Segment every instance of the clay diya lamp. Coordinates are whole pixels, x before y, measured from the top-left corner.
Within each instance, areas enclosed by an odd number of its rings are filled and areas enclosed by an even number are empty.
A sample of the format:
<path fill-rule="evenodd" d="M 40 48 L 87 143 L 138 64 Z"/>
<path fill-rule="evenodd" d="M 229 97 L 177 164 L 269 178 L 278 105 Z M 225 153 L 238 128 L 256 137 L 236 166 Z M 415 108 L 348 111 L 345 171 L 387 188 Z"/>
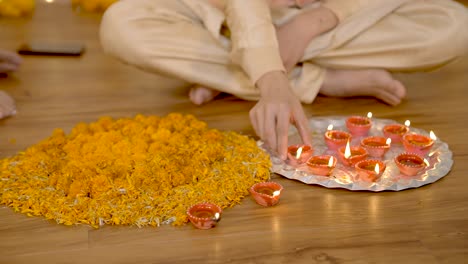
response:
<path fill-rule="evenodd" d="M 374 182 L 378 180 L 386 169 L 386 167 L 385 163 L 379 160 L 363 160 L 355 164 L 355 168 L 359 176 L 359 179 L 365 181 Z"/>
<path fill-rule="evenodd" d="M 401 154 L 400 154 L 394 158 L 395 163 L 402 174 L 409 176 L 414 176 L 425 169 L 427 165 L 425 160 L 420 156 L 416 154 L 412 153 L 403 153 Z"/>
<path fill-rule="evenodd" d="M 367 150 L 369 156 L 379 158 L 383 157 L 388 150 L 390 149 L 391 139 L 389 138 L 380 137 L 376 136 L 370 136 L 372 137 L 367 137 L 361 140 L 361 146 Z"/>
<path fill-rule="evenodd" d="M 409 132 L 409 120 L 406 120 L 405 125 L 397 124 L 393 124 L 385 125 L 383 128 L 383 133 L 385 137 L 390 138 L 391 138 L 392 142 L 396 143 L 400 143 L 402 141 L 403 135 L 404 135 Z"/>
<path fill-rule="evenodd" d="M 338 156 L 340 160 L 344 165 L 349 166 L 353 166 L 358 162 L 365 159 L 368 155 L 367 150 L 360 146 L 356 146 L 350 147 L 348 140 L 347 146 L 343 147 L 338 150 Z"/>
<path fill-rule="evenodd" d="M 317 175 L 326 176 L 330 176 L 332 172 L 336 166 L 337 160 L 333 156 L 327 155 L 322 155 L 320 156 L 314 156 L 310 158 L 307 162 L 307 165 L 309 169 L 313 174 Z"/>
<path fill-rule="evenodd" d="M 292 145 L 288 147 L 287 159 L 286 163 L 293 166 L 298 165 L 300 165 L 307 162 L 307 161 L 313 154 L 313 149 L 311 146 L 307 145 Z"/>
<path fill-rule="evenodd" d="M 406 152 L 413 153 L 423 156 L 426 156 L 431 149 L 436 139 L 437 139 L 433 131 L 430 131 L 430 136 L 427 136 L 419 134 L 412 133 L 406 134 L 403 137 L 403 145 L 405 149 Z"/>
<path fill-rule="evenodd" d="M 209 229 L 216 226 L 216 224 L 220 221 L 221 217 L 222 209 L 215 204 L 211 203 L 200 203 L 194 205 L 187 210 L 187 214 L 190 221 L 196 228 L 203 229 Z"/>
<path fill-rule="evenodd" d="M 271 206 L 276 205 L 279 201 L 283 188 L 280 184 L 273 182 L 263 182 L 255 184 L 250 188 L 249 187 L 249 191 L 257 203 L 258 204 L 264 206 Z"/>
<path fill-rule="evenodd" d="M 347 142 L 351 140 L 351 134 L 348 133 L 343 131 L 333 130 L 329 130 L 325 132 L 324 136 L 324 140 L 329 149 L 335 151 L 339 149 L 340 148 L 345 146 Z"/>
<path fill-rule="evenodd" d="M 352 135 L 358 137 L 367 136 L 372 125 L 372 121 L 370 117 L 354 116 L 352 116 L 346 119 L 346 126 Z M 369 113 L 368 116 L 371 116 L 371 113 Z"/>

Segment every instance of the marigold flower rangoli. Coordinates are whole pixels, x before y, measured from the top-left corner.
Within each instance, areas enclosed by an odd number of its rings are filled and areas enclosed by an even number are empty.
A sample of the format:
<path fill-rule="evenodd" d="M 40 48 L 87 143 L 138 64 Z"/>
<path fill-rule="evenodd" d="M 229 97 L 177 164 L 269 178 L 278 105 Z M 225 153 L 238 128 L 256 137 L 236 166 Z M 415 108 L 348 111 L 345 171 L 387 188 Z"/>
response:
<path fill-rule="evenodd" d="M 211 129 L 203 122 L 190 115 L 172 114 L 164 117 L 138 115 L 134 118 L 113 119 L 109 117 L 104 117 L 91 124 L 79 123 L 67 136 L 62 129 L 56 129 L 50 137 L 12 157 L 0 160 L 0 203 L 11 207 L 16 211 L 32 216 L 41 216 L 66 225 L 85 224 L 97 227 L 103 224 L 119 225 L 156 226 L 165 223 L 180 225 L 187 222 L 186 211 L 190 205 L 205 201 L 213 202 L 224 208 L 240 203 L 241 199 L 248 194 L 248 188 L 255 183 L 267 180 L 270 174 L 270 160 L 268 155 L 257 146 L 255 141 L 243 135 Z"/>

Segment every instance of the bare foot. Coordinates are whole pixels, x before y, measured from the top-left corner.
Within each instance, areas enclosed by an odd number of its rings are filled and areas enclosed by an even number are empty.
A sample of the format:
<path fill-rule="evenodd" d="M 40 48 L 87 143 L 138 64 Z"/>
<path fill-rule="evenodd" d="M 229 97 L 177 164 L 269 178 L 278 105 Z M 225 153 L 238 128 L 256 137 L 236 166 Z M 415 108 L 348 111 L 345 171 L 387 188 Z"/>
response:
<path fill-rule="evenodd" d="M 384 70 L 373 69 L 367 70 L 336 70 L 328 69 L 326 75 L 323 85 L 320 89 L 320 93 L 327 96 L 341 97 L 364 96 L 372 96 L 377 98 L 390 105 L 398 105 L 406 95 L 406 89 L 402 83 L 392 77 L 390 73 Z"/>
<path fill-rule="evenodd" d="M 0 119 L 10 116 L 15 115 L 16 113 L 16 108 L 14 100 L 6 93 L 2 91 L 0 91 Z"/>
<path fill-rule="evenodd" d="M 222 93 L 216 90 L 196 85 L 191 88 L 189 93 L 189 97 L 192 102 L 197 105 L 201 105 L 208 102 L 213 100 L 218 94 Z"/>

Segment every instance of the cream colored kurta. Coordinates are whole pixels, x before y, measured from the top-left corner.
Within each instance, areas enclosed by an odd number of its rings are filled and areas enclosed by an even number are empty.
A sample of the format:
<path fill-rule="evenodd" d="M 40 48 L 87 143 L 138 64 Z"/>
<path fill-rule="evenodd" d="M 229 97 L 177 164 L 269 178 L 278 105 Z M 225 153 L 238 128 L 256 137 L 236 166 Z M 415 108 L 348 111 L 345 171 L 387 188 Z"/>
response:
<path fill-rule="evenodd" d="M 262 75 L 270 71 L 284 70 L 279 53 L 274 24 L 281 24 L 303 11 L 294 8 L 271 11 L 266 0 L 121 0 L 106 11 L 101 24 L 101 41 L 105 51 L 123 61 L 148 71 L 167 74 L 195 83 L 220 90 L 248 100 L 258 100 L 259 92 L 253 85 Z M 333 30 L 314 39 L 309 45 L 299 66 L 289 73 L 292 88 L 301 101 L 309 103 L 314 100 L 325 77 L 325 68 L 345 68 L 349 69 L 380 68 L 391 70 L 415 70 L 432 68 L 456 58 L 468 49 L 468 13 L 465 7 L 448 0 L 324 0 L 307 8 L 314 8 L 319 5 L 330 8 L 340 20 L 339 25 Z M 232 35 L 228 39 L 220 33 L 225 21 Z M 211 1 L 220 2 L 220 8 L 215 7 Z"/>

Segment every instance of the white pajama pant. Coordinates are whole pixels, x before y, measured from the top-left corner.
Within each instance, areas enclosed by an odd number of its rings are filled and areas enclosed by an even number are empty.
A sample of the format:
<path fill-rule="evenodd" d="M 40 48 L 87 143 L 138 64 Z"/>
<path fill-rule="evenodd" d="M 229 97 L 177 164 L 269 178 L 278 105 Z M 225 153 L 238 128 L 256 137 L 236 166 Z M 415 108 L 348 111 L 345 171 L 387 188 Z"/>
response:
<path fill-rule="evenodd" d="M 324 80 L 327 68 L 338 69 L 360 69 L 375 68 L 393 71 L 411 71 L 431 69 L 445 64 L 461 56 L 468 51 L 468 10 L 460 4 L 447 0 L 422 0 L 404 1 L 392 0 L 387 4 L 365 8 L 347 18 L 331 31 L 318 37 L 311 42 L 305 52 L 301 65 L 295 68 L 289 75 L 292 89 L 302 102 L 311 103 L 317 95 Z M 105 52 L 141 69 L 182 79 L 188 82 L 219 90 L 247 100 L 258 100 L 259 91 L 241 68 L 231 62 L 229 40 L 218 33 L 225 16 L 221 11 L 201 0 L 192 0 L 203 6 L 195 11 L 180 0 L 121 0 L 108 9 L 102 19 L 100 38 Z M 290 9 L 281 17 L 274 17 L 277 24 L 300 11 Z"/>

